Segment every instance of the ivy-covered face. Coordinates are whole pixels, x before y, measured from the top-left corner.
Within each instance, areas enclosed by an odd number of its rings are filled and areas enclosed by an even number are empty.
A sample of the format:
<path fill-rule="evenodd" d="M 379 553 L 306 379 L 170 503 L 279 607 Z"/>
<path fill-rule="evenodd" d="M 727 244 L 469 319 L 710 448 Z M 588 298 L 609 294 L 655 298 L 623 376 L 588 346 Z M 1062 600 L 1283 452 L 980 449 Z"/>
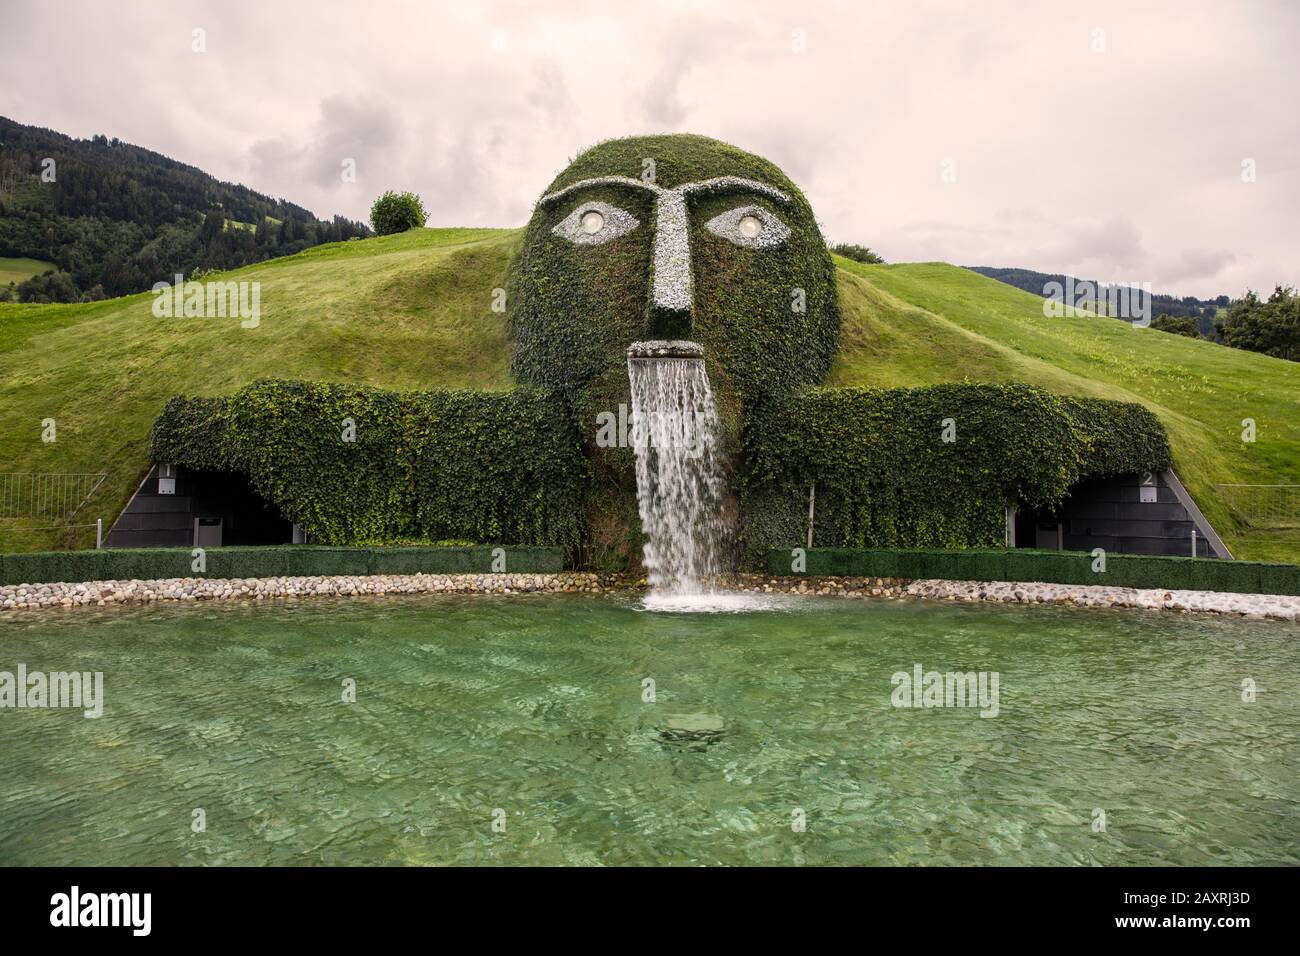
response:
<path fill-rule="evenodd" d="M 821 381 L 830 368 L 837 342 L 839 322 L 832 262 L 806 199 L 774 164 L 720 142 L 699 136 L 675 135 L 631 138 L 603 143 L 583 153 L 552 182 L 535 207 L 512 278 L 510 296 L 516 377 L 523 382 L 557 388 L 577 396 L 604 383 L 626 385 L 626 350 L 635 340 L 690 339 L 703 345 L 714 384 L 735 392 L 747 406 Z"/>

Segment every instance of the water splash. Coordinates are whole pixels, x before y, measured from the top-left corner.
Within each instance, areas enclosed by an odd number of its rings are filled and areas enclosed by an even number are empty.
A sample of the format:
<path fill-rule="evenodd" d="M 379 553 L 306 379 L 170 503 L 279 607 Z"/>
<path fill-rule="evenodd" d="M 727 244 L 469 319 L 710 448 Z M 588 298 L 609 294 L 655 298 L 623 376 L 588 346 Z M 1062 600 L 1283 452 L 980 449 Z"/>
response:
<path fill-rule="evenodd" d="M 718 416 L 704 363 L 702 346 L 692 342 L 654 341 L 633 344 L 628 351 L 639 515 L 645 536 L 644 559 L 654 598 L 678 606 L 696 596 L 712 595 L 715 578 L 721 570 L 724 484 L 721 467 Z"/>

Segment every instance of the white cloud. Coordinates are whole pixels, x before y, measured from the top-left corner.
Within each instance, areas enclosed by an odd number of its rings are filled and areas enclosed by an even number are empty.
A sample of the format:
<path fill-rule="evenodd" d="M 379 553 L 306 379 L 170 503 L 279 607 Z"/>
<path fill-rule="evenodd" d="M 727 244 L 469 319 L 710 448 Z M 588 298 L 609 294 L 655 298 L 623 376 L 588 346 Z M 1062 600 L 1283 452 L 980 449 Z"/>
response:
<path fill-rule="evenodd" d="M 732 2 L 481 4 L 311 2 L 133 5 L 8 0 L 0 75 L 0 114 L 82 136 L 106 132 L 326 214 L 365 218 L 371 200 L 386 188 L 422 193 L 434 225 L 520 225 L 549 179 L 580 149 L 603 138 L 647 132 L 692 131 L 731 141 L 780 163 L 805 190 L 830 237 L 872 245 L 892 261 L 941 258 L 963 264 L 1009 265 L 1152 283 L 1158 291 L 1208 295 L 1299 281 L 1300 239 L 1290 218 L 1300 205 L 1300 121 L 1289 100 L 1300 81 L 1296 4 L 1100 3 L 1077 7 L 1007 2 L 992 5 Z M 358 182 L 345 184 L 339 174 L 344 158 L 357 160 Z M 1255 159 L 1258 182 L 1240 182 L 1242 159 Z M 194 28 L 207 30 L 207 53 L 190 52 Z M 956 182 L 940 181 L 944 159 L 955 162 Z M 796 28 L 807 36 L 806 53 L 791 48 Z M 1104 30 L 1105 53 L 1092 52 L 1098 28 Z"/>

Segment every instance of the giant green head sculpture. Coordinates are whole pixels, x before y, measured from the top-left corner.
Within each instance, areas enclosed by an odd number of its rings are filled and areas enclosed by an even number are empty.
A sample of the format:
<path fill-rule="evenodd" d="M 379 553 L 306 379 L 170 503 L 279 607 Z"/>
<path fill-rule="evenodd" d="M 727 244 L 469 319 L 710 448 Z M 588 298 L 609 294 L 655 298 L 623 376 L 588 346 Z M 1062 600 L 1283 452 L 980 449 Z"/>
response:
<path fill-rule="evenodd" d="M 833 265 L 809 204 L 796 186 L 773 163 L 718 141 L 690 134 L 609 140 L 582 153 L 548 187 L 536 205 L 512 274 L 509 299 L 515 348 L 514 367 L 518 381 L 559 389 L 575 398 L 593 390 L 608 395 L 626 384 L 626 350 L 636 340 L 690 339 L 703 345 L 714 386 L 737 397 L 741 407 L 752 408 L 770 398 L 821 382 L 834 360 L 839 328 Z"/>

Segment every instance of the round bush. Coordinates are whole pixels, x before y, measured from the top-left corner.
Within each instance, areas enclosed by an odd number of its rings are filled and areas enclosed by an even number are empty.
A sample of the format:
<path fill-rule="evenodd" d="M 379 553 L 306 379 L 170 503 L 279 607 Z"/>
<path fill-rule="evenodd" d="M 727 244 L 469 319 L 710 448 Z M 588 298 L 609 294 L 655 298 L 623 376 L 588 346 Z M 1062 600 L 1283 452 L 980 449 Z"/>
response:
<path fill-rule="evenodd" d="M 377 235 L 387 235 L 403 232 L 415 227 L 422 227 L 427 219 L 420 197 L 416 194 L 410 192 L 396 193 L 392 191 L 387 191 L 372 204 L 370 222 Z"/>

